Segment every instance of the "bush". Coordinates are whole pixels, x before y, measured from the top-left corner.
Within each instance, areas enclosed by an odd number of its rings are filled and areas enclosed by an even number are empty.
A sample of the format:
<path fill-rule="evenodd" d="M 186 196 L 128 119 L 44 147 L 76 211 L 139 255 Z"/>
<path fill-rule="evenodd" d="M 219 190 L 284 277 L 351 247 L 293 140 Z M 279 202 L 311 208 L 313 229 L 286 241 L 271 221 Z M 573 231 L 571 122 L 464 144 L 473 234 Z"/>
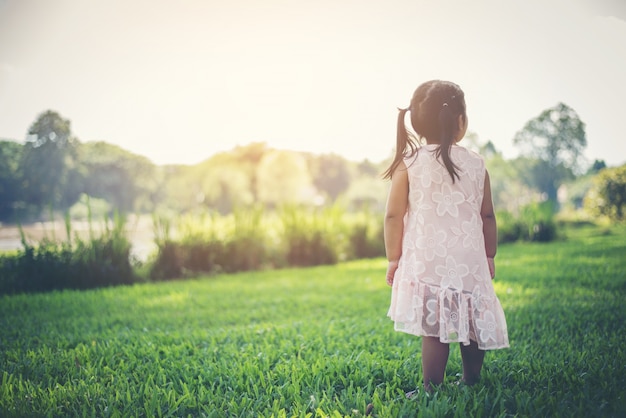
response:
<path fill-rule="evenodd" d="M 498 242 L 503 243 L 514 242 L 520 240 L 525 241 L 548 242 L 554 240 L 557 235 L 557 231 L 556 224 L 554 220 L 554 205 L 550 202 L 544 202 L 540 203 L 532 203 L 521 208 L 519 216 L 516 218 L 509 212 L 503 211 L 497 212 L 498 232 Z"/>
<path fill-rule="evenodd" d="M 586 196 L 584 202 L 585 209 L 593 215 L 602 215 L 606 216 L 613 221 L 621 221 L 625 219 L 624 207 L 626 206 L 626 165 L 602 170 L 593 180 L 593 186 Z"/>
<path fill-rule="evenodd" d="M 530 241 L 545 242 L 553 241 L 556 237 L 556 225 L 554 221 L 554 215 L 555 211 L 554 204 L 547 200 L 546 202 L 534 203 L 524 206 L 521 210 L 520 219 L 527 231 L 527 238 Z"/>
<path fill-rule="evenodd" d="M 151 269 L 150 278 L 157 280 L 163 280 L 201 273 L 233 272 L 255 270 L 267 267 L 274 267 L 278 264 L 276 253 L 273 249 L 271 231 L 260 207 L 243 210 L 237 210 L 230 216 L 219 216 L 213 213 L 206 213 L 195 217 L 189 216 L 179 219 L 177 226 L 177 238 L 171 238 L 171 221 L 163 218 L 155 218 L 155 235 L 158 252 Z"/>
<path fill-rule="evenodd" d="M 526 230 L 520 220 L 514 217 L 514 215 L 507 211 L 498 211 L 496 215 L 498 230 L 498 243 L 508 243 L 515 242 L 519 240 L 525 239 L 526 233 L 525 235 Z"/>
<path fill-rule="evenodd" d="M 22 234 L 23 249 L 14 254 L 2 256 L 0 260 L 0 293 L 38 292 L 65 289 L 86 289 L 106 286 L 132 283 L 138 280 L 130 261 L 130 243 L 124 232 L 125 219 L 117 214 L 110 229 L 108 220 L 105 225 L 105 231 L 98 237 L 91 236 L 90 240 L 84 240 L 76 236 L 73 243 L 71 239 L 71 227 L 68 216 L 66 220 L 67 240 L 60 243 L 45 238 L 36 246 L 30 245 Z"/>
<path fill-rule="evenodd" d="M 349 259 L 355 259 L 381 257 L 385 256 L 384 238 L 383 231 L 382 219 L 378 219 L 367 212 L 355 215 L 354 219 L 348 224 L 350 248 L 349 249 Z"/>
<path fill-rule="evenodd" d="M 68 240 L 61 243 L 46 239 L 34 247 L 24 242 L 24 250 L 11 255 L 0 255 L 0 293 L 43 291 L 68 288 L 78 289 L 131 283 L 143 280 L 139 274 L 150 280 L 159 281 L 208 274 L 279 268 L 287 266 L 307 266 L 331 264 L 350 259 L 384 256 L 382 221 L 366 211 L 348 216 L 339 205 L 328 208 L 312 208 L 285 206 L 276 212 L 267 214 L 260 206 L 237 211 L 227 216 L 210 213 L 175 218 L 153 215 L 153 225 L 157 252 L 136 275 L 129 259 L 131 245 L 124 232 L 125 220 L 117 215 L 111 228 L 107 222 L 104 234 L 95 238 L 90 230 L 90 240 L 82 240 L 77 236 L 72 242 L 69 216 L 66 221 Z M 89 208 L 86 216 L 91 219 Z"/>
<path fill-rule="evenodd" d="M 344 212 L 337 206 L 320 210 L 315 209 L 309 210 L 292 206 L 287 206 L 282 208 L 279 215 L 283 228 L 283 244 L 285 248 L 286 260 L 289 266 L 307 266 L 333 264 L 346 259 L 346 237 L 342 220 Z"/>
<path fill-rule="evenodd" d="M 277 263 L 275 250 L 273 251 L 274 245 L 272 245 L 271 233 L 272 229 L 264 220 L 262 207 L 258 206 L 247 210 L 238 209 L 234 211 L 233 216 L 234 225 L 228 239 L 226 241 L 221 259 L 223 269 L 228 272 L 257 270 L 266 267 L 273 267 Z"/>

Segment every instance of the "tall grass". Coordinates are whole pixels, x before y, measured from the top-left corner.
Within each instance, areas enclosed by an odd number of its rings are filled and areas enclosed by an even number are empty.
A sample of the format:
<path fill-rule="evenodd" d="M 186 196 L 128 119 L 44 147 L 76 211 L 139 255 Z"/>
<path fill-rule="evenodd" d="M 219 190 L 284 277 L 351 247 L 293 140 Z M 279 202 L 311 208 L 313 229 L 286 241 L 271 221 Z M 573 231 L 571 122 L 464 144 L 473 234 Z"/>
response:
<path fill-rule="evenodd" d="M 0 255 L 0 294 L 5 293 L 35 292 L 65 289 L 86 289 L 112 285 L 129 284 L 137 280 L 130 261 L 130 252 L 131 246 L 124 230 L 126 221 L 123 216 L 116 214 L 112 220 L 104 219 L 104 231 L 97 236 L 93 233 L 90 222 L 90 239 L 84 239 L 77 234 L 73 237 L 69 215 L 65 218 L 66 240 L 59 241 L 56 236 L 47 237 L 36 245 L 31 244 L 20 228 L 23 249 L 13 254 Z"/>
<path fill-rule="evenodd" d="M 346 213 L 340 206 L 325 208 L 311 208 L 296 206 L 284 206 L 274 212 L 267 212 L 261 207 L 237 210 L 232 214 L 223 216 L 212 213 L 182 216 L 175 219 L 154 218 L 158 252 L 153 262 L 151 275 L 152 279 L 168 279 L 207 273 L 233 272 L 282 268 L 292 266 L 308 266 L 332 264 L 350 259 L 383 256 L 385 251 L 382 242 L 382 225 L 379 218 L 369 213 L 353 214 Z"/>
<path fill-rule="evenodd" d="M 390 291 L 384 281 L 385 259 L 366 260 L 312 268 L 240 273 L 178 282 L 144 284 L 79 292 L 72 291 L 0 297 L 0 416 L 152 416 L 233 417 L 237 416 L 292 417 L 364 417 L 370 406 L 374 417 L 448 417 L 465 416 L 496 417 L 621 417 L 626 409 L 626 351 L 623 344 L 626 333 L 626 277 L 624 228 L 609 230 L 586 226 L 564 231 L 568 240 L 549 243 L 518 243 L 499 248 L 495 286 L 507 317 L 511 348 L 487 353 L 481 384 L 471 387 L 453 385 L 462 372 L 459 349 L 453 346 L 444 384 L 433 396 L 421 392 L 409 401 L 403 393 L 420 386 L 421 364 L 420 339 L 395 331 L 386 316 Z"/>
<path fill-rule="evenodd" d="M 347 243 L 346 239 L 347 231 L 346 226 L 343 220 L 344 212 L 337 206 L 320 209 L 304 209 L 292 206 L 282 208 L 280 218 L 282 222 L 283 234 L 287 264 L 293 266 L 308 266 L 328 264 L 334 264 L 347 258 Z"/>
<path fill-rule="evenodd" d="M 239 209 L 228 215 L 208 212 L 171 217 L 154 215 L 154 233 L 157 252 L 148 262 L 137 269 L 129 260 L 130 244 L 124 230 L 124 217 L 117 215 L 111 228 L 107 220 L 103 235 L 93 235 L 90 207 L 88 202 L 89 239 L 72 238 L 70 217 L 66 218 L 66 241 L 58 243 L 55 236 L 36 245 L 32 245 L 24 240 L 24 249 L 16 255 L 0 255 L 0 293 L 12 293 L 26 291 L 43 291 L 67 288 L 86 288 L 130 283 L 147 279 L 157 281 L 188 278 L 202 274 L 211 274 L 332 264 L 349 260 L 384 256 L 382 215 L 364 210 L 357 213 L 348 213 L 340 206 L 318 208 L 286 206 L 267 213 L 262 206 Z M 556 237 L 556 226 L 552 207 L 544 203 L 524 207 L 517 218 L 505 212 L 498 214 L 500 242 L 527 241 L 550 241 Z"/>

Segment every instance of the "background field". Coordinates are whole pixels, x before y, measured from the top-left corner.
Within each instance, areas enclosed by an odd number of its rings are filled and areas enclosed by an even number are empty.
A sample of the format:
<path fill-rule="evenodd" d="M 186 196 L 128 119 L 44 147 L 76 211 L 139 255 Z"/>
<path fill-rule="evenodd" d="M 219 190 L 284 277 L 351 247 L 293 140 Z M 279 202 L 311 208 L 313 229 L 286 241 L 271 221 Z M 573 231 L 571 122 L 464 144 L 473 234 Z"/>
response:
<path fill-rule="evenodd" d="M 390 291 L 384 282 L 385 260 L 357 261 L 334 266 L 225 275 L 188 281 L 146 284 L 89 291 L 71 291 L 0 297 L 0 416 L 363 416 L 371 402 L 374 416 L 619 416 L 626 411 L 626 355 L 624 346 L 626 331 L 626 242 L 624 226 L 610 229 L 582 226 L 567 228 L 567 239 L 547 244 L 514 244 L 501 246 L 497 259 L 498 270 L 495 285 L 508 320 L 511 349 L 487 353 L 482 384 L 471 388 L 452 385 L 459 377 L 461 366 L 458 346 L 452 349 L 445 386 L 431 397 L 423 394 L 407 401 L 403 393 L 420 385 L 420 339 L 394 332 L 392 323 L 385 317 Z"/>

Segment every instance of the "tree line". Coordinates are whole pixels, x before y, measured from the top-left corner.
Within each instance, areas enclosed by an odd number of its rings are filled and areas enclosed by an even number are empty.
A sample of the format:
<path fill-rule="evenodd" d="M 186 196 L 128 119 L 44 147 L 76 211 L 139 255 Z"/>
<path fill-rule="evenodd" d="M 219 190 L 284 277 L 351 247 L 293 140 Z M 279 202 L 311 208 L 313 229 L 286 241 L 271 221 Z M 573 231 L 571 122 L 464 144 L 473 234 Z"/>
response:
<path fill-rule="evenodd" d="M 384 192 L 384 184 L 379 184 L 375 188 L 358 186 L 366 179 L 375 180 L 380 172 L 380 166 L 369 161 L 353 162 L 333 154 L 318 155 L 273 149 L 262 143 L 254 143 L 215 155 L 196 165 L 156 165 L 146 158 L 105 142 L 82 142 L 72 134 L 70 121 L 54 111 L 48 110 L 39 115 L 31 126 L 23 143 L 7 140 L 0 141 L 0 221 L 8 222 L 18 220 L 36 219 L 51 207 L 56 211 L 66 212 L 84 196 L 105 201 L 110 209 L 125 212 L 150 212 L 163 208 L 180 213 L 209 209 L 225 214 L 231 212 L 236 208 L 258 203 L 274 208 L 283 203 L 297 203 L 323 205 L 334 203 L 341 195 L 351 205 L 375 204 Z"/>
<path fill-rule="evenodd" d="M 340 202 L 350 211 L 365 208 L 382 212 L 388 185 L 379 178 L 392 155 L 377 163 L 366 160 L 355 162 L 334 154 L 315 154 L 274 149 L 263 143 L 253 143 L 214 155 L 195 165 L 155 165 L 147 158 L 106 142 L 82 142 L 72 134 L 70 121 L 52 109 L 37 116 L 22 143 L 8 140 L 0 141 L 0 222 L 37 220 L 51 208 L 58 212 L 67 212 L 84 196 L 101 202 L 108 211 L 148 213 L 163 209 L 177 213 L 194 213 L 208 210 L 227 215 L 237 208 L 259 205 L 271 209 L 287 204 L 327 206 Z M 533 201 L 550 201 L 556 207 L 564 202 L 581 208 L 587 198 L 587 206 L 599 213 L 622 217 L 625 192 L 619 168 L 607 170 L 604 161 L 587 162 L 582 155 L 587 143 L 584 123 L 573 109 L 561 102 L 529 120 L 512 139 L 520 152 L 517 158 L 506 160 L 490 141 L 482 143 L 476 134 L 468 134 L 462 144 L 484 155 L 491 177 L 496 208 L 513 212 Z M 559 191 L 563 185 L 567 185 L 567 196 L 559 198 Z M 603 176 L 596 175 L 604 170 Z"/>

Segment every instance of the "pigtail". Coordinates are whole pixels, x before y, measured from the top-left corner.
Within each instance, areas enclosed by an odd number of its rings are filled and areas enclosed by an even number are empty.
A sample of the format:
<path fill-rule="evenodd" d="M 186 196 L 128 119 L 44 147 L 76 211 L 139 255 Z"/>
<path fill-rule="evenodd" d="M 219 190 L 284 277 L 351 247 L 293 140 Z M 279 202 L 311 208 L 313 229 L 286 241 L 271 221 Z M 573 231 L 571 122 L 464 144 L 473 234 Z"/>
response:
<path fill-rule="evenodd" d="M 397 128 L 396 147 L 394 159 L 386 171 L 382 174 L 383 179 L 391 179 L 395 170 L 407 154 L 407 146 L 410 151 L 409 151 L 408 155 L 412 155 L 418 150 L 414 140 L 412 139 L 407 131 L 405 123 L 405 116 L 409 108 L 405 109 L 397 109 L 399 110 L 397 122 Z"/>
<path fill-rule="evenodd" d="M 453 183 L 455 182 L 455 178 L 460 179 L 458 172 L 459 168 L 454 163 L 451 159 L 450 154 L 451 147 L 455 138 L 457 122 L 455 113 L 452 109 L 452 103 L 445 102 L 443 105 L 439 113 L 439 124 L 441 136 L 440 139 L 440 145 L 436 152 L 437 156 L 440 157 L 451 177 Z"/>

